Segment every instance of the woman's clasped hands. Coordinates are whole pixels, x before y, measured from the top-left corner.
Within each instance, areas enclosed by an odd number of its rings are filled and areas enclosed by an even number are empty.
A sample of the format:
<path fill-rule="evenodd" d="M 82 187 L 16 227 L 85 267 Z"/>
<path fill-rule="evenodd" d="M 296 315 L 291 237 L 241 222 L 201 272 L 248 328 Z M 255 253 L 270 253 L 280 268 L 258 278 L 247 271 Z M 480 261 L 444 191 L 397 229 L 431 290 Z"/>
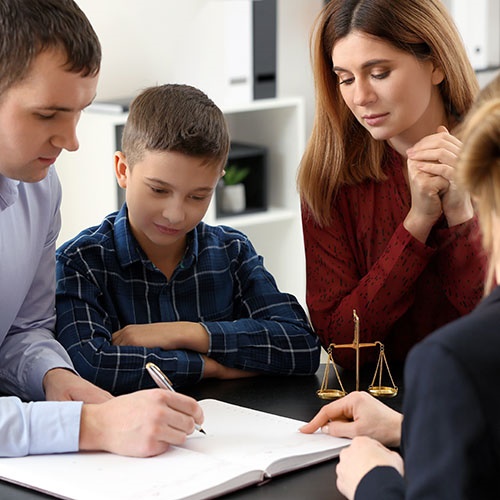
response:
<path fill-rule="evenodd" d="M 450 228 L 466 221 L 473 217 L 473 209 L 471 200 L 468 193 L 458 188 L 455 181 L 456 166 L 462 143 L 443 126 L 439 126 L 436 133 L 423 138 L 407 151 L 408 181 L 411 193 L 411 208 L 404 222 L 406 229 L 416 238 L 425 243 L 434 224 L 443 213 Z"/>

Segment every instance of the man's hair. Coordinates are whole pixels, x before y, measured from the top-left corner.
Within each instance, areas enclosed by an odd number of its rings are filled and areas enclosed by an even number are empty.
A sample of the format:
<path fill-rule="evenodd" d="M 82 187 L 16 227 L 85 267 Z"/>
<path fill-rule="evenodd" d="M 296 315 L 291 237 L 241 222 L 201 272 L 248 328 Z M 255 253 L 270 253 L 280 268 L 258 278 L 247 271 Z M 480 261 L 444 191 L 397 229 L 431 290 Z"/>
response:
<path fill-rule="evenodd" d="M 80 73 L 84 76 L 94 75 L 99 72 L 101 61 L 101 47 L 98 38 L 87 17 L 73 0 L 0 0 L 0 95 L 14 84 L 20 81 L 27 75 L 34 59 L 42 52 L 49 49 L 62 49 L 66 54 L 66 69 L 71 72 Z"/>
<path fill-rule="evenodd" d="M 227 159 L 230 141 L 227 125 L 223 113 L 208 96 L 198 89 L 188 85 L 166 84 L 148 88 L 138 95 L 132 102 L 122 138 L 122 150 L 126 157 L 130 168 L 142 159 L 146 151 L 155 152 L 171 151 L 206 159 L 207 164 L 216 164 L 223 168 Z"/>

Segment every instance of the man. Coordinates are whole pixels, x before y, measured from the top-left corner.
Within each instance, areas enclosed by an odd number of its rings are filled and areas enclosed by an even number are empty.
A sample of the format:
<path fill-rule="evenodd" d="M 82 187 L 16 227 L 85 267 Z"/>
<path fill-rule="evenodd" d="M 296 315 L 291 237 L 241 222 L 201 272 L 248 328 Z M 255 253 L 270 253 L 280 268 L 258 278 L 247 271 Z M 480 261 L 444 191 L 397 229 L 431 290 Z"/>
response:
<path fill-rule="evenodd" d="M 0 0 L 0 392 L 14 396 L 0 398 L 0 456 L 75 451 L 79 449 L 100 449 L 128 455 L 149 456 L 165 451 L 169 443 L 180 444 L 203 418 L 201 409 L 192 398 L 157 389 L 114 399 L 111 395 L 79 377 L 65 351 L 53 337 L 55 322 L 55 243 L 60 227 L 59 210 L 61 191 L 53 163 L 63 149 L 77 150 L 76 127 L 81 111 L 90 104 L 96 93 L 101 56 L 99 41 L 89 21 L 73 0 Z M 52 400 L 52 402 L 24 403 L 20 400 Z"/>

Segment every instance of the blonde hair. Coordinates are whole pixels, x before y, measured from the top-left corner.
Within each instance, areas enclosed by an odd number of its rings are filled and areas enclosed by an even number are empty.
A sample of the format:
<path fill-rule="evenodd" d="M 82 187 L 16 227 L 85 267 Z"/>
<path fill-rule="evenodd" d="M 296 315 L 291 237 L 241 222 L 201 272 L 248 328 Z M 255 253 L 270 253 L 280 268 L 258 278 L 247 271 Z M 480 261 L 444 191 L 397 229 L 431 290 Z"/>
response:
<path fill-rule="evenodd" d="M 495 267 L 495 260 L 500 258 L 500 255 L 495 255 L 492 216 L 493 212 L 500 217 L 500 93 L 498 91 L 495 98 L 488 100 L 481 99 L 482 103 L 467 120 L 463 133 L 464 141 L 457 168 L 459 173 L 459 182 L 470 192 L 474 199 L 482 231 L 483 247 L 490 258 L 485 287 L 485 293 L 489 293 L 493 287 Z M 500 89 L 500 78 L 496 87 Z"/>
<path fill-rule="evenodd" d="M 339 90 L 338 79 L 332 68 L 332 51 L 336 42 L 356 30 L 378 38 L 422 61 L 431 61 L 444 72 L 445 77 L 439 88 L 448 115 L 454 122 L 467 113 L 478 91 L 477 80 L 456 27 L 440 0 L 330 0 L 316 20 L 311 38 L 311 54 L 315 84 L 316 105 L 313 129 L 299 168 L 297 182 L 302 201 L 306 204 L 317 223 L 324 226 L 331 221 L 331 205 L 340 186 L 359 183 L 368 180 L 385 180 L 382 167 L 386 150 L 384 141 L 376 141 L 355 118 L 344 102 Z"/>

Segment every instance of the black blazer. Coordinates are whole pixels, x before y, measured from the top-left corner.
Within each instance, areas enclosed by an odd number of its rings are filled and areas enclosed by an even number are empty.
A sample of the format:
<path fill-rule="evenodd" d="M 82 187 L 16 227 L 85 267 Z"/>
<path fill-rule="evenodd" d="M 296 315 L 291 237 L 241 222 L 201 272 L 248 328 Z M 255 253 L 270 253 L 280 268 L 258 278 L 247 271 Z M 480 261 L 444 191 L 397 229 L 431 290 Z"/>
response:
<path fill-rule="evenodd" d="M 402 448 L 405 461 L 405 476 L 404 481 L 394 468 L 377 466 L 360 481 L 354 500 L 371 499 L 447 499 L 451 500 L 470 499 L 477 500 L 500 499 L 500 287 L 497 287 L 469 314 L 441 328 L 414 347 L 408 356 L 405 368 L 405 392 L 403 410 Z"/>

